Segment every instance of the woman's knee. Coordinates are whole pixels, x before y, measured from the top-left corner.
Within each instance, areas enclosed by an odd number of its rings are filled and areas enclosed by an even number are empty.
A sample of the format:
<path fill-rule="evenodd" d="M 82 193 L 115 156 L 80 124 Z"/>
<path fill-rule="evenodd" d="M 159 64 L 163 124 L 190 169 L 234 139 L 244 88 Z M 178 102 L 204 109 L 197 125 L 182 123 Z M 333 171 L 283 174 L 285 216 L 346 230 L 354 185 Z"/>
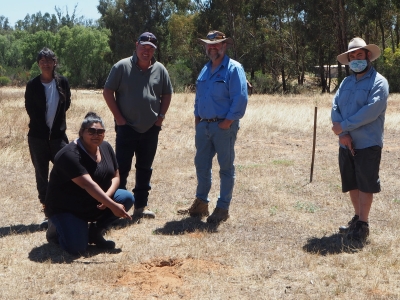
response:
<path fill-rule="evenodd" d="M 133 205 L 135 201 L 134 196 L 131 192 L 126 190 L 120 189 L 118 189 L 115 194 L 114 199 L 117 202 L 124 205 L 126 211 L 128 211 Z"/>

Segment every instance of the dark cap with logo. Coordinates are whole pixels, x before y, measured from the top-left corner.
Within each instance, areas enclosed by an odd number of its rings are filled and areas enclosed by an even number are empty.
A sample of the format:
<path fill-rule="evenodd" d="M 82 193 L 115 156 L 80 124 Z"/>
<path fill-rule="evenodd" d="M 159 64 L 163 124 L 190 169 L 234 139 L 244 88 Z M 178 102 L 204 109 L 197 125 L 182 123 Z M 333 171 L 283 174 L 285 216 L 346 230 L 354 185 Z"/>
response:
<path fill-rule="evenodd" d="M 157 49 L 157 39 L 154 34 L 153 34 L 149 32 L 144 32 L 146 33 L 142 33 L 138 39 L 138 43 L 139 43 L 142 45 L 150 45 L 155 48 Z"/>

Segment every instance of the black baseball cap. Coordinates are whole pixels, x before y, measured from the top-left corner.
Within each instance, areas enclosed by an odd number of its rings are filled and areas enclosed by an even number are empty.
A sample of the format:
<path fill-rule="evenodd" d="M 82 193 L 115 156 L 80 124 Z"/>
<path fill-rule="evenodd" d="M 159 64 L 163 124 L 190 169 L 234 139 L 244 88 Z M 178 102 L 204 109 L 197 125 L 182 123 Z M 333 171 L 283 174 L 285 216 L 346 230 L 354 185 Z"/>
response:
<path fill-rule="evenodd" d="M 155 48 L 157 49 L 157 39 L 154 34 L 153 34 L 149 32 L 144 32 L 146 33 L 142 33 L 138 39 L 138 42 L 142 45 L 150 45 Z"/>

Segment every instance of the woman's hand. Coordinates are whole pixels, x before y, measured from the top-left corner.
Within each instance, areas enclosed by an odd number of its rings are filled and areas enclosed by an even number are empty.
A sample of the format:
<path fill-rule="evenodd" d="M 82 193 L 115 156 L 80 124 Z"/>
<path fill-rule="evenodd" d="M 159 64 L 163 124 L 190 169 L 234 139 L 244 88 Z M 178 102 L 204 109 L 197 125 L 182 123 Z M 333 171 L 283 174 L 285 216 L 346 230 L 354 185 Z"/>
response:
<path fill-rule="evenodd" d="M 121 204 L 115 202 L 112 204 L 115 204 L 109 207 L 115 216 L 122 218 L 124 218 L 132 220 L 132 217 L 125 211 L 125 207 Z"/>
<path fill-rule="evenodd" d="M 107 208 L 104 204 L 101 203 L 97 205 L 97 208 L 101 210 L 103 210 Z"/>
<path fill-rule="evenodd" d="M 96 207 L 103 210 L 106 207 L 110 208 L 114 215 L 118 217 L 127 218 L 131 220 L 131 217 L 127 213 L 123 205 L 118 203 L 117 203 L 104 192 L 97 183 L 93 181 L 89 174 L 85 174 L 72 179 L 72 181 L 82 188 L 86 190 L 93 198 L 101 203 Z"/>

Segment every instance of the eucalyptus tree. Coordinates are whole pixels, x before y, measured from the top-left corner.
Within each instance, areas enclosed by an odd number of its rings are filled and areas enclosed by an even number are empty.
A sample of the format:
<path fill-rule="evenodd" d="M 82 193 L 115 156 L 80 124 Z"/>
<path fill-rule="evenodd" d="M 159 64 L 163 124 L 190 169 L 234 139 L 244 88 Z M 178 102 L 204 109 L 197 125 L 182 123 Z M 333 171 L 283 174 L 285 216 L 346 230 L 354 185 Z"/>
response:
<path fill-rule="evenodd" d="M 97 8 L 101 15 L 99 22 L 101 26 L 108 28 L 111 32 L 109 44 L 113 54 L 112 59 L 114 62 L 124 57 L 132 55 L 137 37 L 144 32 L 149 31 L 156 35 L 159 41 L 157 46 L 158 50 L 156 53 L 157 59 L 164 62 L 169 58 L 163 52 L 164 48 L 167 43 L 166 38 L 168 35 L 168 28 L 167 24 L 168 20 L 175 8 L 174 1 L 164 0 L 100 0 L 99 4 Z"/>
<path fill-rule="evenodd" d="M 58 35 L 60 42 L 57 54 L 60 58 L 61 70 L 68 78 L 72 86 L 76 87 L 80 86 L 84 87 L 93 86 L 99 88 L 103 87 L 111 65 L 106 58 L 112 55 L 108 44 L 109 30 L 105 29 L 98 29 L 77 25 L 71 28 L 67 26 L 61 28 Z"/>

